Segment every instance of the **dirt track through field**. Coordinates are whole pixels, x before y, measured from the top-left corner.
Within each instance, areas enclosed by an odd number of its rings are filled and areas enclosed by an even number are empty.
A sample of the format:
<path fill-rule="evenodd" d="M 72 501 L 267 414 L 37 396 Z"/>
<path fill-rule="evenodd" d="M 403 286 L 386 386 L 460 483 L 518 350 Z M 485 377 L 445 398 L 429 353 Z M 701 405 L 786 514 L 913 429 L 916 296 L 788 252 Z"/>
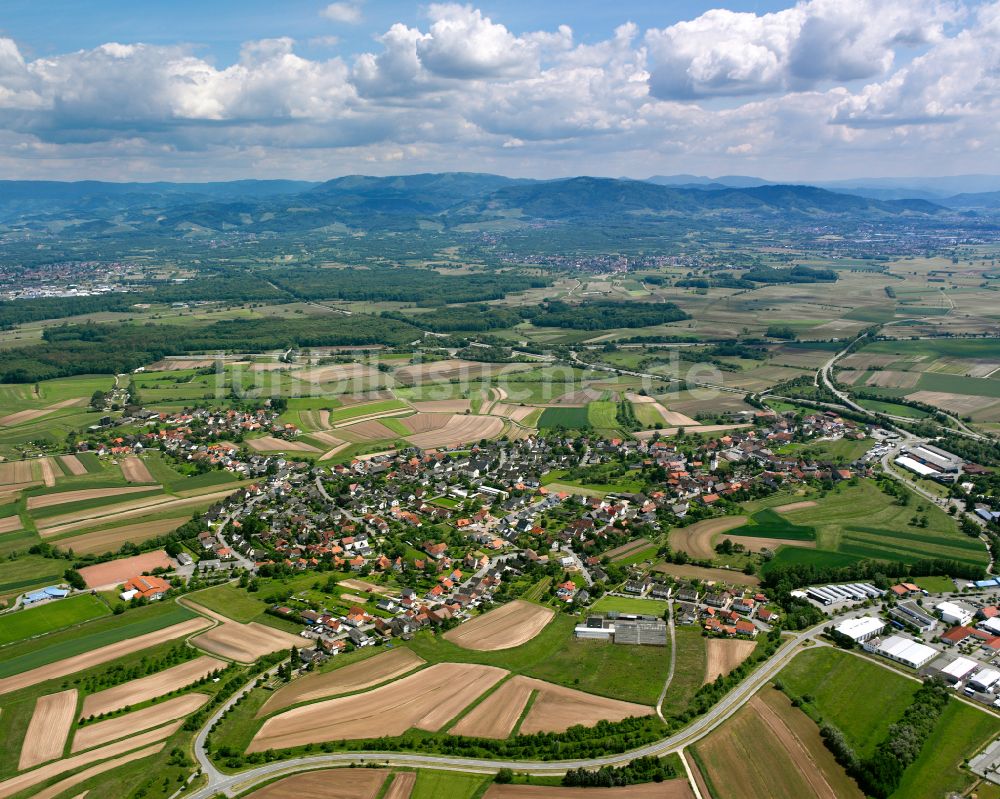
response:
<path fill-rule="evenodd" d="M 74 476 L 79 476 L 87 473 L 86 468 L 76 455 L 60 455 L 60 460 L 69 472 Z"/>
<path fill-rule="evenodd" d="M 112 759 L 75 774 L 56 783 L 34 795 L 33 799 L 52 799 L 63 794 L 75 786 L 103 773 L 161 752 L 165 744 L 161 743 L 144 748 L 121 757 Z M 74 799 L 85 799 L 89 791 L 74 797 Z"/>
<path fill-rule="evenodd" d="M 42 409 L 23 410 L 6 416 L 0 419 L 0 426 L 13 426 L 34 420 L 50 414 L 57 410 L 69 407 L 86 405 L 88 398 L 72 398 L 52 404 Z"/>
<path fill-rule="evenodd" d="M 172 531 L 189 521 L 191 516 L 173 518 L 140 523 L 107 529 L 56 540 L 50 543 L 64 551 L 72 549 L 74 553 L 79 555 L 92 554 L 102 554 L 108 552 L 117 552 L 124 543 L 140 543 Z"/>
<path fill-rule="evenodd" d="M 747 523 L 747 516 L 730 516 L 701 521 L 688 526 L 671 530 L 669 534 L 669 544 L 672 549 L 686 551 L 692 558 L 710 560 L 716 556 L 712 542 L 715 536 Z"/>
<path fill-rule="evenodd" d="M 756 641 L 719 639 L 711 638 L 706 641 L 706 669 L 703 683 L 707 684 L 714 681 L 717 677 L 727 675 L 747 658 L 754 650 L 756 646 Z"/>
<path fill-rule="evenodd" d="M 0 799 L 4 799 L 48 780 L 62 773 L 75 769 L 140 748 L 165 740 L 177 730 L 183 722 L 179 720 L 172 724 L 122 740 L 113 744 L 66 758 L 16 776 L 0 783 Z"/>
<path fill-rule="evenodd" d="M 382 799 L 409 799 L 414 787 L 417 775 L 416 772 L 399 772 L 396 773 L 390 786 Z"/>
<path fill-rule="evenodd" d="M 81 713 L 82 718 L 118 710 L 126 706 L 133 706 L 164 695 L 187 686 L 217 670 L 223 669 L 229 664 L 213 657 L 203 656 L 167 669 L 87 696 L 84 700 Z"/>
<path fill-rule="evenodd" d="M 628 786 L 597 789 L 593 788 L 538 786 L 492 783 L 482 799 L 695 799 L 686 779 L 680 778 L 658 783 L 653 782 Z M 707 794 L 703 799 L 712 799 Z"/>
<path fill-rule="evenodd" d="M 493 438 L 499 435 L 504 427 L 503 421 L 497 417 L 470 415 L 454 415 L 443 428 L 409 436 L 408 440 L 419 448 L 453 447 L 487 438 Z"/>
<path fill-rule="evenodd" d="M 632 716 L 641 717 L 654 713 L 653 707 L 603 697 L 537 680 L 518 676 L 513 680 L 526 681 L 538 692 L 530 709 L 522 722 L 519 732 L 525 734 L 540 732 L 563 732 L 577 724 L 592 726 L 603 720 L 615 722 Z"/>
<path fill-rule="evenodd" d="M 504 739 L 510 736 L 534 689 L 530 682 L 516 677 L 507 681 L 448 730 L 451 734 L 494 739 Z"/>
<path fill-rule="evenodd" d="M 127 558 L 109 561 L 91 566 L 85 567 L 78 570 L 86 582 L 88 588 L 101 589 L 108 587 L 113 587 L 133 577 L 139 576 L 146 572 L 151 572 L 157 568 L 171 568 L 174 564 L 164 550 L 159 550 Z"/>
<path fill-rule="evenodd" d="M 516 600 L 472 619 L 445 633 L 444 638 L 454 644 L 463 648 L 479 651 L 492 651 L 516 647 L 530 640 L 540 633 L 554 615 L 554 610 L 520 600 Z"/>
<path fill-rule="evenodd" d="M 360 691 L 399 677 L 426 663 L 410 649 L 394 649 L 328 672 L 309 674 L 290 683 L 272 694 L 256 716 L 262 717 L 299 703 Z"/>
<path fill-rule="evenodd" d="M 84 501 L 106 497 L 146 492 L 162 488 L 160 485 L 144 485 L 140 486 L 88 489 L 60 492 L 29 497 L 27 501 L 27 509 L 33 510 L 75 502 Z"/>
<path fill-rule="evenodd" d="M 244 624 L 228 621 L 195 637 L 190 642 L 197 647 L 211 654 L 243 663 L 251 663 L 259 657 L 284 649 L 303 645 L 303 639 L 277 629 L 255 622 Z"/>
<path fill-rule="evenodd" d="M 127 482 L 134 483 L 155 483 L 154 479 L 145 463 L 141 459 L 136 456 L 126 456 L 120 464 L 121 471 Z"/>
<path fill-rule="evenodd" d="M 15 675 L 0 680 L 0 695 L 10 693 L 48 680 L 61 678 L 160 643 L 188 636 L 205 628 L 212 623 L 207 618 L 193 619 L 129 639 L 105 646 Z"/>
<path fill-rule="evenodd" d="M 295 775 L 281 779 L 249 794 L 245 799 L 374 799 L 388 776 L 389 771 L 378 769 L 359 769 L 337 768 L 309 772 Z"/>
<path fill-rule="evenodd" d="M 75 718 L 78 694 L 76 688 L 39 697 L 22 743 L 18 769 L 22 771 L 52 760 L 62 757 L 65 744 Z"/>
<path fill-rule="evenodd" d="M 152 513 L 165 513 L 223 499 L 239 489 L 238 484 L 223 490 L 181 498 L 159 495 L 103 507 L 74 514 L 67 514 L 40 520 L 37 526 L 42 537 L 46 538 L 77 530 L 89 526 L 94 526 L 110 517 L 117 521 L 146 515 Z"/>
<path fill-rule="evenodd" d="M 201 693 L 189 693 L 167 701 L 103 721 L 93 723 L 80 728 L 74 737 L 72 748 L 73 753 L 112 742 L 121 738 L 183 718 L 198 709 L 209 700 L 209 695 Z"/>
<path fill-rule="evenodd" d="M 439 663 L 384 686 L 362 693 L 315 703 L 292 709 L 267 720 L 251 742 L 247 752 L 263 751 L 331 740 L 368 738 L 400 735 L 411 728 L 435 732 L 508 673 L 496 667 L 473 664 Z"/>

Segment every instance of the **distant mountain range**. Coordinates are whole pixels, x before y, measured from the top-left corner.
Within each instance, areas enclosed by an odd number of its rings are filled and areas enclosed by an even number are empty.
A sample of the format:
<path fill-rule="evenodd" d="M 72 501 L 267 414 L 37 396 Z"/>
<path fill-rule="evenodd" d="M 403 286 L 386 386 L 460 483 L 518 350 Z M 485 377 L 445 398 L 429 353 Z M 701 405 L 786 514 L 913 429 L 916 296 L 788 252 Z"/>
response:
<path fill-rule="evenodd" d="M 0 227 L 73 235 L 112 235 L 146 231 L 169 235 L 193 235 L 228 231 L 271 232 L 335 229 L 417 229 L 429 223 L 449 229 L 461 225 L 513 225 L 543 222 L 597 227 L 638 225 L 660 222 L 777 220 L 805 222 L 840 220 L 946 219 L 960 214 L 996 213 L 1000 207 L 1000 191 L 958 194 L 945 197 L 909 196 L 904 188 L 886 185 L 848 189 L 840 186 L 784 185 L 749 176 L 725 176 L 713 179 L 692 175 L 658 176 L 645 180 L 582 177 L 553 180 L 515 179 L 480 173 L 435 173 L 386 177 L 348 176 L 320 183 L 278 180 L 207 183 L 131 183 L 24 181 L 0 181 Z M 964 183 L 990 186 L 987 176 L 971 176 Z"/>

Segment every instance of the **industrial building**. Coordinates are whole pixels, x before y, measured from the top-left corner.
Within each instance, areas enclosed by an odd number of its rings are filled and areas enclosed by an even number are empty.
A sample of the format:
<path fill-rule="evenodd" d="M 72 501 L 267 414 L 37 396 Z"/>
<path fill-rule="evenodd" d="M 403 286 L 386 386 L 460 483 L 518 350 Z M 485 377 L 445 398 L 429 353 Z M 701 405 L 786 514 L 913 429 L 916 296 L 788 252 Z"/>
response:
<path fill-rule="evenodd" d="M 846 619 L 835 627 L 836 632 L 849 638 L 857 643 L 863 643 L 881 634 L 886 626 L 886 621 L 876 617 L 867 616 L 858 618 Z"/>
<path fill-rule="evenodd" d="M 989 692 L 1000 680 L 1000 671 L 990 668 L 983 669 L 970 679 L 968 685 L 978 692 Z"/>
<path fill-rule="evenodd" d="M 889 615 L 894 619 L 923 633 L 933 630 L 937 623 L 936 619 L 914 602 L 902 602 L 889 610 Z"/>
<path fill-rule="evenodd" d="M 935 609 L 940 615 L 943 622 L 949 625 L 955 625 L 962 626 L 966 625 L 971 621 L 975 614 L 973 610 L 965 607 L 953 602 L 945 601 L 935 605 Z"/>
<path fill-rule="evenodd" d="M 954 684 L 965 679 L 973 673 L 980 665 L 977 661 L 963 657 L 959 657 L 939 669 L 940 676 L 947 681 Z"/>
<path fill-rule="evenodd" d="M 896 464 L 920 476 L 944 482 L 954 482 L 960 474 L 964 463 L 963 459 L 954 454 L 927 443 L 922 443 L 901 451 L 900 455 L 893 460 Z"/>
<path fill-rule="evenodd" d="M 664 620 L 653 616 L 612 613 L 606 618 L 599 616 L 590 616 L 584 625 L 579 625 L 574 628 L 575 637 L 584 639 L 608 641 L 623 645 L 640 645 L 667 646 L 667 626 Z"/>
<path fill-rule="evenodd" d="M 894 635 L 884 639 L 873 639 L 865 644 L 865 649 L 914 669 L 918 669 L 930 662 L 938 653 L 937 649 L 902 636 Z"/>

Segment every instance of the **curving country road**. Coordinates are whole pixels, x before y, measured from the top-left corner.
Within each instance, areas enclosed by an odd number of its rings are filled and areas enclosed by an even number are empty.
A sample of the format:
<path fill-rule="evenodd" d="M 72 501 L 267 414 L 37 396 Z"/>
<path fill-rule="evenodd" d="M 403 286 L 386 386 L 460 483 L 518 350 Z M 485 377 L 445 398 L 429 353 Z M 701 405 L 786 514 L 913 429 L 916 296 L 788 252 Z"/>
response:
<path fill-rule="evenodd" d="M 204 745 L 208 732 L 232 704 L 252 687 L 251 683 L 225 703 L 205 724 L 195 739 L 195 755 L 202 771 L 208 778 L 207 784 L 189 795 L 193 799 L 211 799 L 219 794 L 234 796 L 263 782 L 304 770 L 363 762 L 374 762 L 394 766 L 417 767 L 485 773 L 495 773 L 500 767 L 540 774 L 561 774 L 573 768 L 623 764 L 637 757 L 662 755 L 677 752 L 706 736 L 737 712 L 749 699 L 787 664 L 805 642 L 814 640 L 830 622 L 826 622 L 798 633 L 786 641 L 776 652 L 745 680 L 737 686 L 709 711 L 682 730 L 658 741 L 628 752 L 598 758 L 563 761 L 510 761 L 455 757 L 442 755 L 391 752 L 335 753 L 315 755 L 266 764 L 234 774 L 223 774 L 206 755 Z"/>

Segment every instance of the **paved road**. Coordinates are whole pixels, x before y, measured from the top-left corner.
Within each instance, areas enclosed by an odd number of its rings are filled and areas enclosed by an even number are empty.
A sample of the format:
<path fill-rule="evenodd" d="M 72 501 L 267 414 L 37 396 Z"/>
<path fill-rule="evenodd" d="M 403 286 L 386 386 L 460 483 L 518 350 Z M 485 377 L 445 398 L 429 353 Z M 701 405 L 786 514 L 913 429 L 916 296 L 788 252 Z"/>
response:
<path fill-rule="evenodd" d="M 221 716 L 228 705 L 236 701 L 238 694 L 211 717 L 195 739 L 195 754 L 200 766 L 209 779 L 208 784 L 190 795 L 191 799 L 210 799 L 221 793 L 231 797 L 262 782 L 310 768 L 368 762 L 398 766 L 459 770 L 469 772 L 493 773 L 504 767 L 536 774 L 561 774 L 572 768 L 622 764 L 641 756 L 660 756 L 679 751 L 706 736 L 737 712 L 751 697 L 783 668 L 799 650 L 802 642 L 816 640 L 827 622 L 799 633 L 787 641 L 749 677 L 728 694 L 708 712 L 677 733 L 630 752 L 597 758 L 554 762 L 489 760 L 438 755 L 388 752 L 336 753 L 316 755 L 267 764 L 232 775 L 223 774 L 217 770 L 205 754 L 204 741 L 208 730 Z"/>

